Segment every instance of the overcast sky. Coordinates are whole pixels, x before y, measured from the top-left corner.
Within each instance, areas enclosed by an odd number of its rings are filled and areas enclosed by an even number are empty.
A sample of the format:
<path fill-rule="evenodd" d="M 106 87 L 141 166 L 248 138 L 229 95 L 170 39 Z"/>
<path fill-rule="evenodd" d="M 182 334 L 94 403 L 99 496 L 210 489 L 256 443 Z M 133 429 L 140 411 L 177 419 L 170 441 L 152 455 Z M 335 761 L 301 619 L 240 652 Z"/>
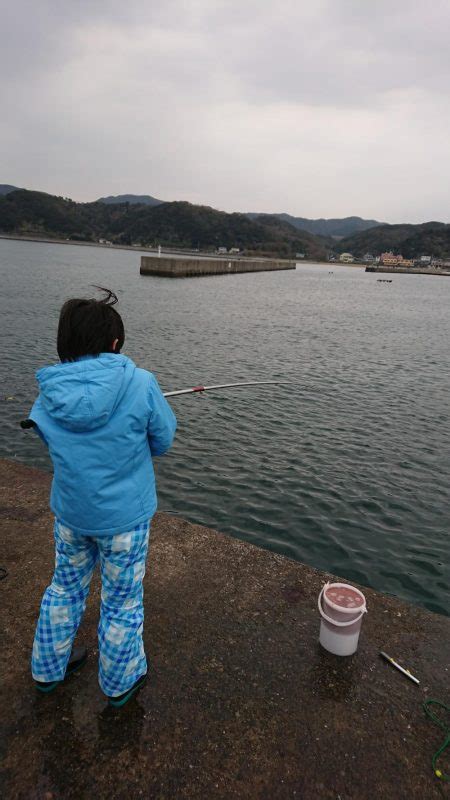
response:
<path fill-rule="evenodd" d="M 391 222 L 450 221 L 450 98 L 450 2 L 444 0 L 197 0 L 0 0 L 0 181 L 87 201 L 103 195 L 124 193 L 149 194 L 165 200 L 183 199 L 225 210 L 280 212 L 309 217 L 340 217 L 353 214 Z"/>

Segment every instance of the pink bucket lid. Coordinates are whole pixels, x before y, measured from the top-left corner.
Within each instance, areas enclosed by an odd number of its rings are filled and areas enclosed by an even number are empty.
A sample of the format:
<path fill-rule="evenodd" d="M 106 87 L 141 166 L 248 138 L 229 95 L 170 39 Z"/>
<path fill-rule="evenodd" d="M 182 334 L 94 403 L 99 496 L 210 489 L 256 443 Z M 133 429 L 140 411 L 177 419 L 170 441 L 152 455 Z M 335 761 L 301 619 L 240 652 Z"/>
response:
<path fill-rule="evenodd" d="M 364 594 L 350 585 L 337 583 L 332 583 L 325 586 L 324 596 L 327 603 L 333 608 L 337 610 L 352 612 L 359 611 L 365 604 Z"/>

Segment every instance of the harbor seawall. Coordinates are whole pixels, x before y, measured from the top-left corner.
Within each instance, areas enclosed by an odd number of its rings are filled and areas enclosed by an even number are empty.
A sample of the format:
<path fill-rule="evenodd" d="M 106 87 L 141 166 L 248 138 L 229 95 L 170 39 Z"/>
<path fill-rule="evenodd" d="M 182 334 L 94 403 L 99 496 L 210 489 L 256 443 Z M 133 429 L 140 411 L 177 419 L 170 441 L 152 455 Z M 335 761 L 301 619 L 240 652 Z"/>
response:
<path fill-rule="evenodd" d="M 365 271 L 374 273 L 401 274 L 416 274 L 427 275 L 446 276 L 450 276 L 450 271 L 441 270 L 429 268 L 425 269 L 410 267 L 411 268 L 401 267 L 368 266 L 366 266 Z"/>
<path fill-rule="evenodd" d="M 51 475 L 15 462 L 0 460 L 0 565 L 8 571 L 1 582 L 0 624 L 1 750 L 1 795 L 9 799 L 71 800 L 82 798 L 159 798 L 163 800 L 288 800 L 442 800 L 446 787 L 432 773 L 431 758 L 444 739 L 444 732 L 425 717 L 421 704 L 427 696 L 448 702 L 450 651 L 450 620 L 364 588 L 368 606 L 356 655 L 337 658 L 319 648 L 317 598 L 323 584 L 331 575 L 169 514 L 157 514 L 153 521 L 145 589 L 144 641 L 149 660 L 149 680 L 140 693 L 121 710 L 110 709 L 97 684 L 99 582 L 95 576 L 79 638 L 91 649 L 86 666 L 48 696 L 35 691 L 29 671 L 30 650 L 41 597 L 51 578 L 54 560 L 52 518 L 47 506 Z M 381 648 L 405 665 L 422 681 L 418 687 L 379 658 Z"/>
<path fill-rule="evenodd" d="M 140 271 L 141 275 L 152 275 L 177 278 L 178 277 L 196 277 L 206 275 L 212 275 L 294 269 L 296 265 L 296 261 L 235 258 L 193 258 L 154 256 L 142 256 Z"/>

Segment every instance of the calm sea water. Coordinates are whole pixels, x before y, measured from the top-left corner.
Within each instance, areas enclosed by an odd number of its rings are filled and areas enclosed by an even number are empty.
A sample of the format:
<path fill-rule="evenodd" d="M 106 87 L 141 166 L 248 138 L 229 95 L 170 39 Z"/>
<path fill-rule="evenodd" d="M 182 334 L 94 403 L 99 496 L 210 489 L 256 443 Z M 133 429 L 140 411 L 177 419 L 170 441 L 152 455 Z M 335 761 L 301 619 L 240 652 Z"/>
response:
<path fill-rule="evenodd" d="M 89 284 L 106 285 L 118 293 L 126 328 L 125 354 L 156 374 L 163 390 L 234 381 L 276 379 L 289 382 L 289 386 L 243 389 L 172 400 L 180 424 L 172 453 L 158 461 L 159 507 L 299 560 L 440 612 L 449 614 L 450 426 L 449 400 L 450 278 L 395 275 L 392 284 L 377 283 L 377 277 L 351 267 L 303 265 L 292 271 L 176 280 L 139 276 L 139 255 L 132 252 L 0 240 L 1 316 L 3 333 L 0 455 L 49 470 L 46 452 L 35 434 L 22 432 L 17 422 L 26 416 L 36 394 L 35 369 L 57 360 L 55 344 L 58 309 L 67 297 L 94 293 Z"/>

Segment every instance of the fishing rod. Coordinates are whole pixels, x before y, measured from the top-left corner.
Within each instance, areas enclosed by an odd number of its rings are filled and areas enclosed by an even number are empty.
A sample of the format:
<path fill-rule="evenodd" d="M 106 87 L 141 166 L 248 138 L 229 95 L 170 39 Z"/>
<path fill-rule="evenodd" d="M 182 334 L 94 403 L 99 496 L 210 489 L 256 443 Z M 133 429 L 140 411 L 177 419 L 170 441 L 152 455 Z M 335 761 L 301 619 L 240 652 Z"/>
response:
<path fill-rule="evenodd" d="M 175 390 L 163 393 L 164 397 L 171 397 L 189 394 L 228 388 L 234 388 L 248 386 L 271 385 L 288 385 L 288 382 L 271 380 L 269 381 L 254 381 L 240 382 L 207 386 L 200 385 L 190 388 Z M 36 427 L 36 423 L 30 419 L 27 419 L 20 421 L 20 426 L 24 429 L 28 429 Z"/>
<path fill-rule="evenodd" d="M 287 385 L 288 382 L 284 382 L 271 380 L 272 381 L 252 381 L 232 383 L 216 385 L 206 386 L 201 385 L 191 388 L 171 391 L 163 393 L 165 397 L 170 397 L 182 395 L 226 388 L 231 388 L 247 386 L 266 385 Z"/>

